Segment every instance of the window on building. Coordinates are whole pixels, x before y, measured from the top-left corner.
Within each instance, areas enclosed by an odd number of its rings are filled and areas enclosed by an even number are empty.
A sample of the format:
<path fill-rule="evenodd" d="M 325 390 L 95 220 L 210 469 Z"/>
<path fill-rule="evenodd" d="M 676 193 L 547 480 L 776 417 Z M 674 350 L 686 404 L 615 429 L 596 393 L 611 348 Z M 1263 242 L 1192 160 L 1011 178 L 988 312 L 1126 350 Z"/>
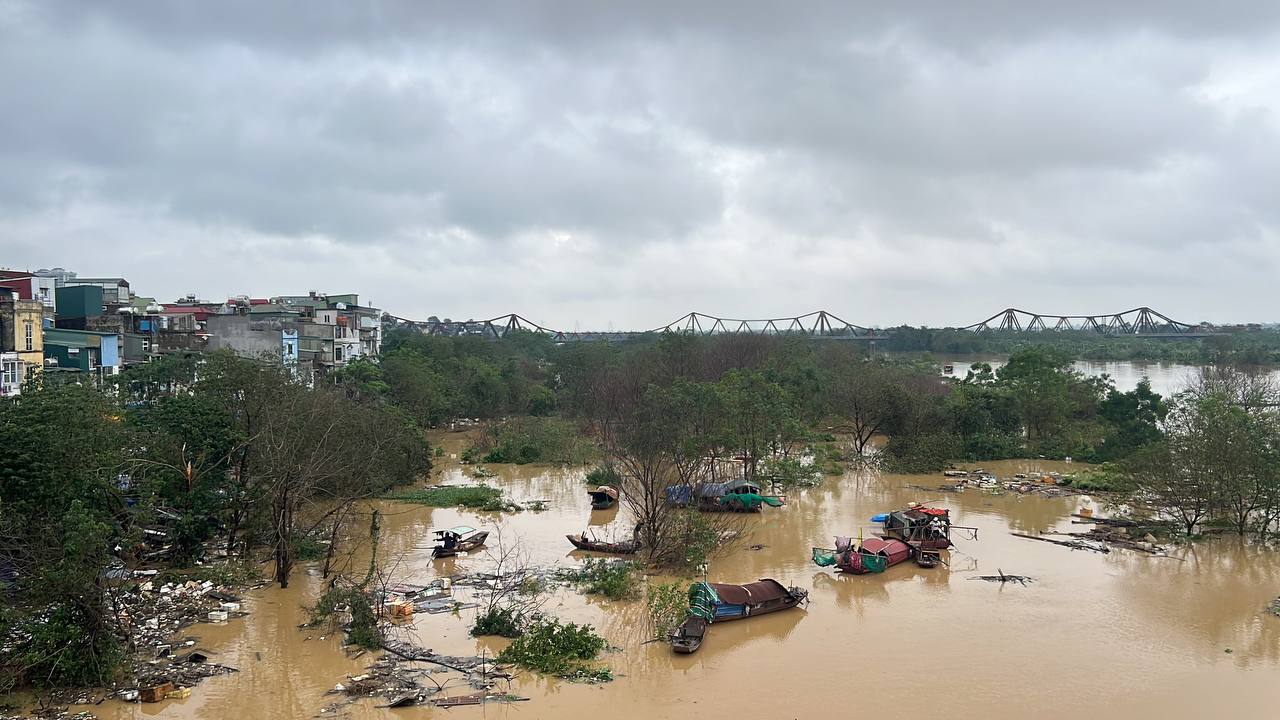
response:
<path fill-rule="evenodd" d="M 34 349 L 33 336 L 33 323 L 29 321 L 24 323 L 25 339 L 25 351 L 31 351 Z"/>
<path fill-rule="evenodd" d="M 15 387 L 20 384 L 21 376 L 21 363 L 17 361 L 5 361 L 2 366 L 2 374 L 0 374 L 0 383 L 7 389 Z"/>
<path fill-rule="evenodd" d="M 341 347 L 335 347 L 334 353 L 335 361 L 340 362 L 343 360 L 343 355 Z"/>

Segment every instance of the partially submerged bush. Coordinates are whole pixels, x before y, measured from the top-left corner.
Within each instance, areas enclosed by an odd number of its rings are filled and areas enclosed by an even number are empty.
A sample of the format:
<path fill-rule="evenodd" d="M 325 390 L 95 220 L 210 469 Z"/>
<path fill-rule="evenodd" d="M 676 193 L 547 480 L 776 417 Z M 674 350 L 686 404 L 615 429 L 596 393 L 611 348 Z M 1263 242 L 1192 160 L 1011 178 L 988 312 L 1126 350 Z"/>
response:
<path fill-rule="evenodd" d="M 622 478 L 615 466 L 611 463 L 605 463 L 594 468 L 586 474 L 585 479 L 586 484 L 593 487 L 605 486 L 616 487 L 621 487 L 622 483 Z"/>
<path fill-rule="evenodd" d="M 515 638 L 521 635 L 526 621 L 523 615 L 516 607 L 496 607 L 476 617 L 475 623 L 471 629 L 470 634 L 477 637 L 494 635 L 510 638 Z"/>
<path fill-rule="evenodd" d="M 1071 479 L 1069 483 L 1072 487 L 1084 491 L 1119 492 L 1130 489 L 1131 483 L 1125 472 L 1114 464 L 1107 463 L 1100 467 L 1082 472 Z"/>
<path fill-rule="evenodd" d="M 687 615 L 688 605 L 686 589 L 681 583 L 657 583 L 647 586 L 647 606 L 654 633 L 654 638 L 665 638 L 677 627 L 681 624 Z"/>
<path fill-rule="evenodd" d="M 513 664 L 542 673 L 570 680 L 587 681 L 607 681 L 612 679 L 611 671 L 590 664 L 606 646 L 604 639 L 595 633 L 591 625 L 563 624 L 555 618 L 539 617 L 530 623 L 523 633 L 498 655 L 498 661 Z"/>
<path fill-rule="evenodd" d="M 332 587 L 321 596 L 315 606 L 309 609 L 311 619 L 309 624 L 316 625 L 327 623 L 342 625 L 347 633 L 347 642 L 367 649 L 376 649 L 381 647 L 384 639 L 381 627 L 372 603 L 366 594 L 355 588 Z"/>
<path fill-rule="evenodd" d="M 711 516 L 692 509 L 687 509 L 674 514 L 670 524 L 671 537 L 675 539 L 670 545 L 674 548 L 674 555 L 665 559 L 665 564 L 674 569 L 684 572 L 691 572 L 708 561 L 714 553 L 724 548 L 724 538 L 721 531 Z"/>
<path fill-rule="evenodd" d="M 586 560 L 580 568 L 563 572 L 562 577 L 583 586 L 584 591 L 589 594 L 600 594 L 615 600 L 623 599 L 635 596 L 639 589 L 639 568 L 634 562 L 610 560 L 600 558 L 591 558 Z"/>
<path fill-rule="evenodd" d="M 823 478 L 823 470 L 814 462 L 806 462 L 798 458 L 774 458 L 764 461 L 759 472 L 761 476 L 770 478 L 783 488 L 796 487 L 812 487 L 820 484 Z"/>
<path fill-rule="evenodd" d="M 548 463 L 581 464 L 586 462 L 593 453 L 592 444 L 582 436 L 573 424 L 563 419 L 546 417 L 522 417 L 490 426 L 476 444 L 464 452 L 463 459 L 472 462 L 508 463 L 523 464 L 543 462 Z"/>
<path fill-rule="evenodd" d="M 486 510 L 492 509 L 499 510 L 508 509 L 503 500 L 503 493 L 500 489 L 483 485 L 473 486 L 436 486 L 406 490 L 386 496 L 387 499 L 439 507 L 462 507 Z"/>

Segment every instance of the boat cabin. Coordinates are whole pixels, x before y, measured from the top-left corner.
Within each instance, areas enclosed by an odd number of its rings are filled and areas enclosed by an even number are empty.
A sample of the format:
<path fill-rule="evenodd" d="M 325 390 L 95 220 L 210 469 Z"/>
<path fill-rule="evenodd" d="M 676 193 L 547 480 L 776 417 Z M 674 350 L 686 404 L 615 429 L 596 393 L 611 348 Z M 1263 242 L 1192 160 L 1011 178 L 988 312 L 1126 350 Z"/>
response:
<path fill-rule="evenodd" d="M 951 545 L 950 539 L 951 523 L 949 509 L 915 506 L 903 510 L 887 513 L 883 522 L 883 533 L 884 537 L 903 541 L 916 548 L 929 549 L 945 549 Z"/>
<path fill-rule="evenodd" d="M 592 490 L 587 490 L 588 494 L 591 498 L 591 504 L 592 508 L 601 510 L 611 508 L 617 503 L 619 495 L 618 490 L 610 486 L 600 486 Z"/>

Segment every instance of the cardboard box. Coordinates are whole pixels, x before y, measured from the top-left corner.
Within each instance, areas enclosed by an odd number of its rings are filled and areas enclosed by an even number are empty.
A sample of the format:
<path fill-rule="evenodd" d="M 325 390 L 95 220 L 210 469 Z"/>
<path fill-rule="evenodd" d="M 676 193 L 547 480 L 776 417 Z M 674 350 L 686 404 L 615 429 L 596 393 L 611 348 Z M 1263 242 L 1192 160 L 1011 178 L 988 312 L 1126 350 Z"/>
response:
<path fill-rule="evenodd" d="M 159 685 L 140 689 L 139 696 L 142 702 L 151 703 L 159 702 L 167 697 L 169 692 L 174 691 L 174 686 L 170 681 Z"/>

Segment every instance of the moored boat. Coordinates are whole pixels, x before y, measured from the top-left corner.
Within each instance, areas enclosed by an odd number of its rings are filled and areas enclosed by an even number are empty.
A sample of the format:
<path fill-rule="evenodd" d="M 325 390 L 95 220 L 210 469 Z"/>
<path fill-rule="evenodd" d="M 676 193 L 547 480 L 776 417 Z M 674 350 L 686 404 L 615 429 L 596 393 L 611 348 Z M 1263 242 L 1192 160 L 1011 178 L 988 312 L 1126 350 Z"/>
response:
<path fill-rule="evenodd" d="M 761 579 L 756 582 L 742 585 L 719 583 L 699 582 L 691 585 L 688 593 L 689 607 L 686 620 L 670 634 L 669 641 L 674 651 L 683 654 L 693 653 L 700 648 L 705 638 L 707 627 L 712 624 L 756 616 L 793 608 L 807 599 L 808 591 L 798 587 L 787 587 L 772 579 Z"/>
<path fill-rule="evenodd" d="M 565 535 L 573 546 L 580 550 L 613 554 L 622 554 L 627 555 L 636 553 L 641 547 L 638 537 L 630 541 L 616 542 L 606 542 L 587 537 L 585 533 Z"/>
<path fill-rule="evenodd" d="M 433 558 L 452 557 L 484 546 L 489 532 L 466 526 L 456 526 L 456 527 L 434 531 L 438 544 L 433 548 L 432 553 Z"/>
<path fill-rule="evenodd" d="M 695 486 L 683 485 L 666 487 L 665 492 L 668 504 L 679 506 L 695 505 L 700 510 L 706 512 L 759 512 L 764 505 L 778 507 L 785 504 L 785 496 L 763 495 L 761 486 L 745 479 L 719 483 L 701 483 Z"/>
<path fill-rule="evenodd" d="M 591 499 L 591 506 L 593 510 L 602 510 L 612 508 L 617 504 L 619 495 L 618 490 L 610 486 L 600 486 L 592 490 L 587 491 Z"/>
<path fill-rule="evenodd" d="M 839 571 L 851 574 L 861 574 L 880 573 L 893 566 L 910 559 L 913 554 L 913 548 L 901 540 L 889 538 L 869 538 L 856 545 L 852 538 L 837 536 L 835 549 L 813 548 L 812 554 L 814 563 L 822 567 L 835 566 Z"/>

